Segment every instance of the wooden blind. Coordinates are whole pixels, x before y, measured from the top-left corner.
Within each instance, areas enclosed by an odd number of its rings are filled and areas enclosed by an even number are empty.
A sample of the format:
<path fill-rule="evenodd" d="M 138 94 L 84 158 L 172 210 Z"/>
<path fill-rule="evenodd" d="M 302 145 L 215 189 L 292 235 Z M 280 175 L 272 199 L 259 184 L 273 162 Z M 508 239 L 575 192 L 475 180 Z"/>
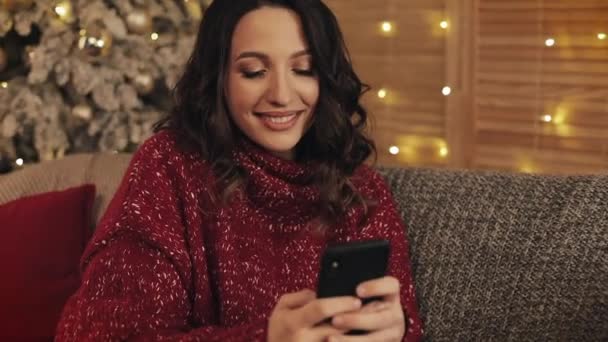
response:
<path fill-rule="evenodd" d="M 443 166 L 548 173 L 586 173 L 608 171 L 608 0 L 595 0 L 327 0 L 328 5 L 335 11 L 341 24 L 357 70 L 363 79 L 374 87 L 374 91 L 366 96 L 364 102 L 374 118 L 372 134 L 378 144 L 380 165 Z M 391 33 L 383 33 L 379 27 L 384 20 L 394 25 Z M 379 89 L 386 89 L 386 97 L 381 99 L 376 95 Z M 450 96 L 444 96 L 441 89 L 447 86 L 451 87 Z M 398 155 L 388 154 L 391 146 L 399 147 Z M 443 28 L 439 25 L 444 19 L 448 26 Z"/>
<path fill-rule="evenodd" d="M 445 114 L 446 99 L 442 93 L 446 76 L 446 42 L 447 30 L 441 28 L 440 23 L 445 17 L 445 0 L 326 0 L 327 4 L 337 15 L 356 69 L 362 80 L 372 86 L 373 90 L 364 97 L 364 103 L 372 119 L 372 135 L 377 143 L 379 165 L 445 165 L 447 161 L 447 152 Z M 398 147 L 400 151 L 396 156 L 389 153 L 390 146 Z M 381 29 L 384 21 L 392 26 L 388 33 Z M 377 95 L 382 89 L 386 97 L 381 98 Z"/>
<path fill-rule="evenodd" d="M 547 173 L 584 173 L 608 170 L 608 37 L 608 1 L 604 0 L 477 0 L 477 30 L 475 34 L 474 88 L 475 132 L 473 167 Z"/>

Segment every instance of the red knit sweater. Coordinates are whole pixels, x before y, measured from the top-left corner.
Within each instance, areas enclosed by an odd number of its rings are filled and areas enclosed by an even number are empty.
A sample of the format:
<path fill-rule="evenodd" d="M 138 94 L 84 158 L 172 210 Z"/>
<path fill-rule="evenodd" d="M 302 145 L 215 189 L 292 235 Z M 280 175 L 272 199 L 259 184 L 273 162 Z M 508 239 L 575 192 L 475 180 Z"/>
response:
<path fill-rule="evenodd" d="M 208 164 L 195 154 L 183 152 L 178 148 L 173 134 L 165 131 L 149 139 L 136 153 L 118 190 L 82 258 L 83 283 L 66 304 L 57 331 L 57 341 L 118 340 L 241 341 L 265 341 L 269 314 L 281 295 L 306 288 L 315 289 L 321 254 L 328 243 L 383 238 L 391 241 L 389 273 L 400 280 L 402 287 L 401 298 L 408 326 L 405 341 L 419 341 L 422 332 L 416 305 L 404 228 L 389 192 L 380 175 L 367 166 L 360 167 L 351 179 L 360 192 L 379 201 L 379 205 L 372 208 L 366 225 L 358 226 L 363 208 L 354 207 L 323 237 L 310 233 L 307 227 L 314 217 L 313 205 L 318 197 L 318 190 L 301 182 L 313 171 L 313 167 L 281 159 L 250 145 L 235 154 L 235 160 L 248 173 L 250 180 L 224 209 L 213 211 L 207 193 L 213 181 Z"/>

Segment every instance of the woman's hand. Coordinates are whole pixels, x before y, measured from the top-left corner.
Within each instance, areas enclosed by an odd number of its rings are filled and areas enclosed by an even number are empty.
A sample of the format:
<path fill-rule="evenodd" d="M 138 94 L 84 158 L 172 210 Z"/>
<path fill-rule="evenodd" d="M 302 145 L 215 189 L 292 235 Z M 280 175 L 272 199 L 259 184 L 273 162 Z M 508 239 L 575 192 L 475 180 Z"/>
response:
<path fill-rule="evenodd" d="M 336 315 L 356 311 L 361 309 L 361 300 L 355 297 L 338 297 L 318 299 L 313 291 L 307 289 L 294 293 L 283 295 L 279 300 L 270 316 L 268 328 L 268 342 L 322 341 L 326 341 L 329 336 L 342 334 L 348 330 L 334 327 L 331 324 L 322 322 Z"/>
<path fill-rule="evenodd" d="M 382 301 L 373 301 L 356 312 L 345 313 L 336 315 L 332 320 L 332 324 L 335 328 L 346 331 L 355 330 L 362 330 L 369 331 L 369 334 L 358 336 L 352 336 L 337 334 L 328 340 L 332 342 L 385 341 L 402 341 L 406 328 L 404 315 L 400 301 L 399 282 L 395 277 L 384 277 L 360 284 L 357 289 L 357 294 L 360 298 L 381 297 Z"/>

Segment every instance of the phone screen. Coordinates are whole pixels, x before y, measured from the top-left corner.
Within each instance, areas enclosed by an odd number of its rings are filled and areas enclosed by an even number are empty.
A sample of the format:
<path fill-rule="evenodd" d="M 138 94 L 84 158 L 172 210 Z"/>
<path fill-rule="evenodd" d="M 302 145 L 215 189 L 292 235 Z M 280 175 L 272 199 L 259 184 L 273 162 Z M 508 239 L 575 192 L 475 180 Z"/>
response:
<path fill-rule="evenodd" d="M 317 291 L 318 298 L 323 298 L 339 296 L 356 296 L 356 287 L 363 282 L 374 279 L 380 278 L 386 275 L 390 250 L 390 243 L 386 240 L 370 240 L 372 241 L 353 242 L 329 246 L 324 253 L 321 262 L 321 267 Z M 364 305 L 379 298 L 367 298 L 362 300 Z M 367 333 L 363 331 L 353 331 L 348 334 L 357 335 Z"/>
<path fill-rule="evenodd" d="M 388 259 L 390 250 L 390 243 L 386 240 L 374 240 L 370 241 L 354 242 L 329 246 L 322 257 L 317 294 L 319 298 L 323 298 L 337 296 L 356 296 L 356 287 L 361 283 L 365 281 L 382 277 L 386 275 Z"/>

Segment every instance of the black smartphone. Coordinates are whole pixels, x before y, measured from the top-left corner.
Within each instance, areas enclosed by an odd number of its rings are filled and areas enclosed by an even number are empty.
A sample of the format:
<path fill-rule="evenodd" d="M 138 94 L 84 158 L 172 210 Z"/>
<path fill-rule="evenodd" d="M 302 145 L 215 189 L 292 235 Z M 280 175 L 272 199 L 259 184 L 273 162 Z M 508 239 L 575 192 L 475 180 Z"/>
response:
<path fill-rule="evenodd" d="M 389 240 L 370 240 L 370 241 L 352 242 L 328 246 L 322 257 L 317 292 L 317 298 L 323 298 L 341 296 L 356 296 L 356 287 L 363 282 L 385 276 L 387 271 L 390 248 Z M 362 300 L 364 305 L 379 298 L 367 298 Z M 361 331 L 352 331 L 347 334 L 356 335 L 364 334 L 367 332 Z"/>

